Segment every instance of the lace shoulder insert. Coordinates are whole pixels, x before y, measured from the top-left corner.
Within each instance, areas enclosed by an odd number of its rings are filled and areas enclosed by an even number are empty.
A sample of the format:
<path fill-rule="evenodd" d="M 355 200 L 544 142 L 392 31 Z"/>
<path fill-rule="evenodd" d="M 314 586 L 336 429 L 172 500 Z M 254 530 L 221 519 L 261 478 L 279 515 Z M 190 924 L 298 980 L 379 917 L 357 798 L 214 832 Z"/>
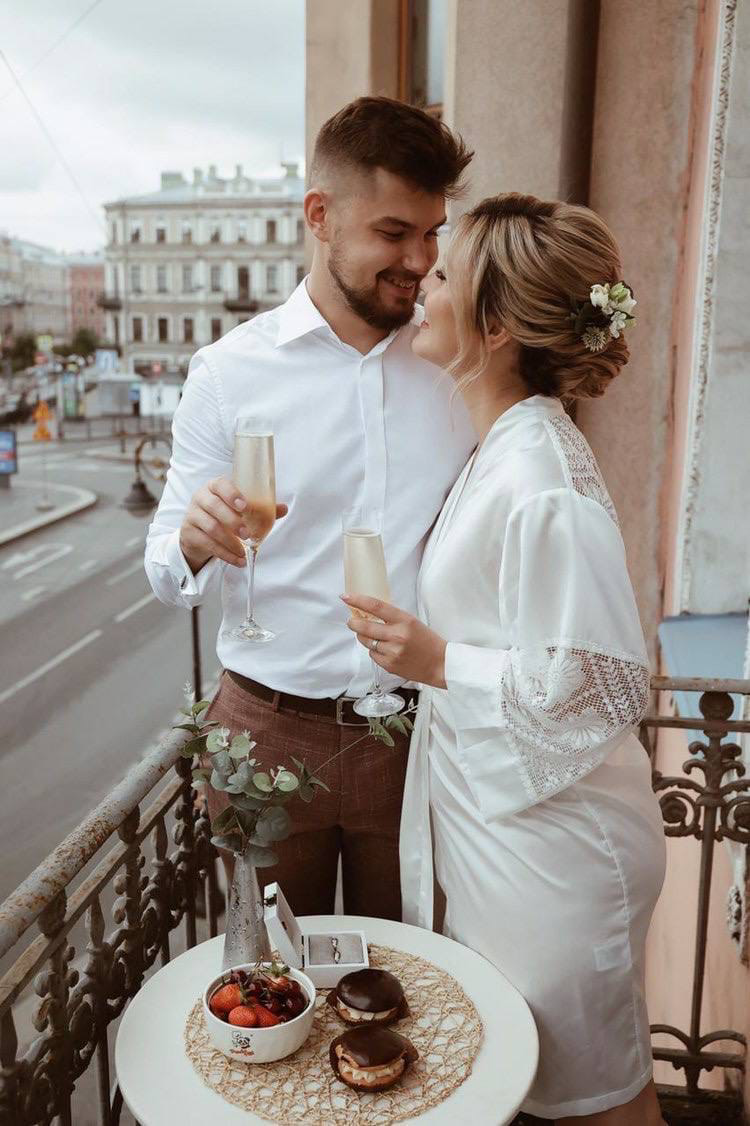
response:
<path fill-rule="evenodd" d="M 567 484 L 578 493 L 600 504 L 619 528 L 618 518 L 594 455 L 584 436 L 567 415 L 557 415 L 545 419 L 545 425 L 560 459 Z"/>

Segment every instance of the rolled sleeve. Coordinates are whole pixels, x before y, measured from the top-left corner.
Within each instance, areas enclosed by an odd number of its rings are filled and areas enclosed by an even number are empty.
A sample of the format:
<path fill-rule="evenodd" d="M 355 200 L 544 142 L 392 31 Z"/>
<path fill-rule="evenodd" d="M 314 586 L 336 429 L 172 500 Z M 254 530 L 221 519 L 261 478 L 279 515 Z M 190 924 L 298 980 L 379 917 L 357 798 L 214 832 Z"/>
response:
<path fill-rule="evenodd" d="M 213 478 L 230 474 L 232 461 L 231 439 L 222 416 L 220 388 L 205 356 L 199 351 L 193 358 L 180 402 L 174 415 L 172 454 L 163 493 L 146 541 L 145 570 L 154 593 L 164 603 L 190 608 L 201 603 L 208 592 L 218 586 L 224 564 L 214 557 L 194 576 L 180 548 L 180 529 L 192 497 L 197 490 Z"/>

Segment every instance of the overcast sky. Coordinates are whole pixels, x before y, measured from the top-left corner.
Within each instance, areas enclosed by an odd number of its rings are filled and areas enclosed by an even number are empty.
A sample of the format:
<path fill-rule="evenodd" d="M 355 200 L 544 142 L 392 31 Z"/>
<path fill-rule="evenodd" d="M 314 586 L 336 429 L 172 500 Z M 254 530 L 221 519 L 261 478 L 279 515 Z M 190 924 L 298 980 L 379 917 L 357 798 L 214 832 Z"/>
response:
<path fill-rule="evenodd" d="M 302 159 L 304 148 L 304 0 L 123 0 L 102 0 L 64 42 L 37 66 L 33 65 L 93 0 L 0 0 L 0 46 L 74 173 L 97 216 L 102 217 L 101 203 L 126 195 L 157 190 L 161 170 L 180 170 L 190 177 L 193 168 L 217 164 L 219 175 L 229 175 L 240 162 L 248 175 L 274 172 L 280 159 Z M 76 191 L 44 134 L 0 59 L 0 231 L 64 250 L 92 249 L 103 243 L 103 231 Z"/>

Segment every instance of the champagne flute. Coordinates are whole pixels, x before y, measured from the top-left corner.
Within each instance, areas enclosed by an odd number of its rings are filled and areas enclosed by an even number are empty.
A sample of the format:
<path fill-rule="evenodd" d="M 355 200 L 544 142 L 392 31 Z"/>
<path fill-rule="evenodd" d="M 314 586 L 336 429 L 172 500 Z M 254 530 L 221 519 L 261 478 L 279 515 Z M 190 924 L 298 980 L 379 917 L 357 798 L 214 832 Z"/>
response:
<path fill-rule="evenodd" d="M 381 535 L 382 514 L 374 510 L 354 508 L 346 511 L 342 518 L 345 584 L 345 591 L 348 595 L 363 594 L 389 602 L 391 598 Z M 380 683 L 380 668 L 371 655 L 373 682 L 368 694 L 354 702 L 353 709 L 358 715 L 375 718 L 396 714 L 406 705 L 400 696 L 385 692 Z M 358 609 L 353 609 L 353 613 L 372 620 L 381 620 Z"/>
<path fill-rule="evenodd" d="M 254 618 L 255 571 L 258 548 L 276 522 L 276 507 L 274 445 L 272 427 L 268 421 L 257 416 L 244 415 L 236 418 L 232 480 L 247 503 L 242 519 L 250 534 L 243 543 L 248 561 L 247 611 L 245 620 L 237 627 L 226 632 L 228 637 L 259 643 L 272 640 L 277 635 L 257 624 Z"/>

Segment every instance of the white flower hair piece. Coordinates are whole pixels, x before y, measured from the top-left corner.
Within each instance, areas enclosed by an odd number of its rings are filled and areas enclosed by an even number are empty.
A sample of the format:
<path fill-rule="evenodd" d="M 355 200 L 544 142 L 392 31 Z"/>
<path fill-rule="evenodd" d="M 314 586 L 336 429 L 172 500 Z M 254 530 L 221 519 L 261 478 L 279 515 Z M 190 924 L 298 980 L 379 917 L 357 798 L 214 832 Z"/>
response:
<path fill-rule="evenodd" d="M 627 326 L 636 324 L 632 312 L 637 303 L 629 286 L 623 280 L 614 284 L 606 283 L 592 285 L 588 299 L 581 303 L 575 302 L 570 316 L 574 324 L 574 331 L 582 340 L 586 348 L 593 353 L 601 352 L 608 344 L 611 339 L 617 339 Z"/>

